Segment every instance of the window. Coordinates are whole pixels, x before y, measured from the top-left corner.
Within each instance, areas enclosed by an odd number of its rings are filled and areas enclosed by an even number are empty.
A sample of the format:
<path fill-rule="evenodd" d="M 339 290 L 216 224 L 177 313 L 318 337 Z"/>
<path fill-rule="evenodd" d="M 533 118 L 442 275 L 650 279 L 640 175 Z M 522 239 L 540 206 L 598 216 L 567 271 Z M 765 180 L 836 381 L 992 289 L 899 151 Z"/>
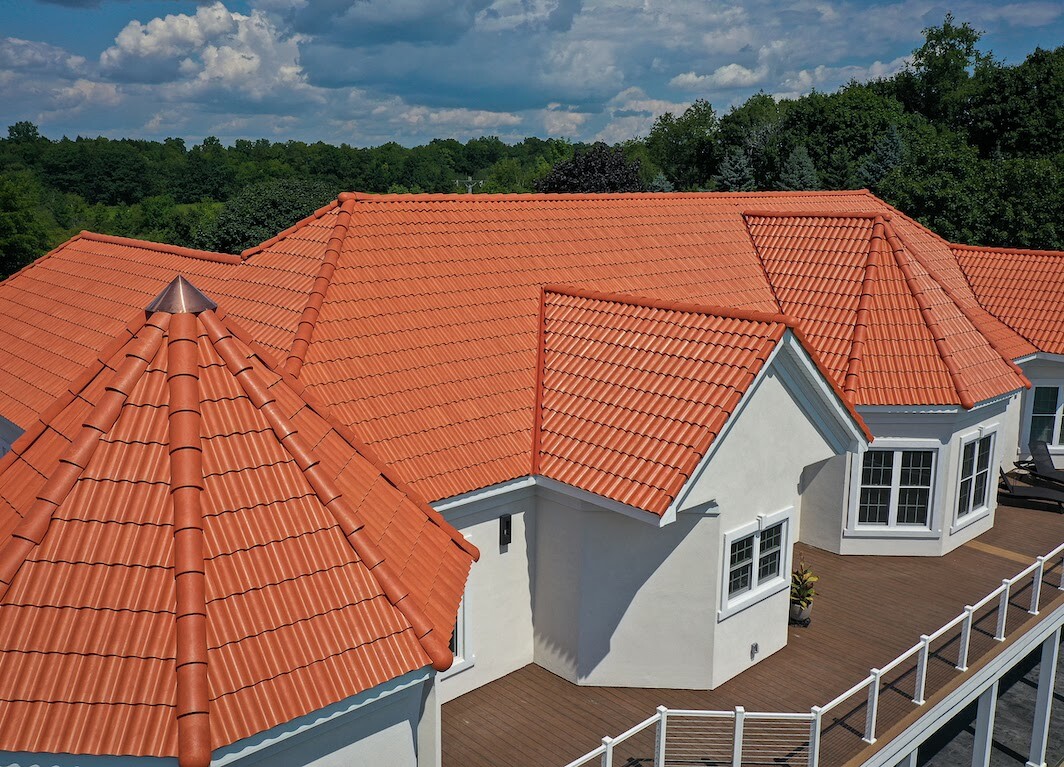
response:
<path fill-rule="evenodd" d="M 935 457 L 935 450 L 888 450 L 875 449 L 866 451 L 862 462 L 858 508 L 858 525 L 929 527 Z"/>
<path fill-rule="evenodd" d="M 962 451 L 960 484 L 958 492 L 957 519 L 962 518 L 976 511 L 987 507 L 993 454 L 993 433 L 964 443 Z"/>
<path fill-rule="evenodd" d="M 454 657 L 453 665 L 442 674 L 445 677 L 463 670 L 472 666 L 475 660 L 469 640 L 468 621 L 468 612 L 465 597 L 460 603 L 456 618 L 455 626 L 450 641 L 450 649 Z"/>
<path fill-rule="evenodd" d="M 1062 418 L 1064 418 L 1064 387 L 1039 385 L 1034 387 L 1032 402 L 1032 411 L 1028 444 L 1038 441 L 1043 441 L 1050 445 L 1064 445 L 1064 428 L 1062 428 Z"/>
<path fill-rule="evenodd" d="M 788 529 L 792 510 L 788 509 L 769 515 L 761 515 L 757 521 L 725 534 L 724 584 L 721 590 L 722 607 L 718 615 L 720 619 L 789 587 L 790 541 L 788 537 Z"/>

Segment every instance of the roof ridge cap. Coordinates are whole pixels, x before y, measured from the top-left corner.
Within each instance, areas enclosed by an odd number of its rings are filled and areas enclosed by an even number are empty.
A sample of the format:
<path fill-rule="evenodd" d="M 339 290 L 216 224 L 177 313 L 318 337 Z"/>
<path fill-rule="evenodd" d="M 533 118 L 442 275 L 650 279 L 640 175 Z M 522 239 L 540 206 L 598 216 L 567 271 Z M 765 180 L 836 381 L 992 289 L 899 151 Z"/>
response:
<path fill-rule="evenodd" d="M 542 294 L 551 293 L 586 299 L 688 313 L 713 315 L 724 318 L 751 322 L 772 323 L 780 323 L 793 330 L 797 326 L 795 320 L 782 312 L 776 313 L 732 307 L 641 297 L 624 294 L 595 291 L 581 288 L 557 285 L 544 285 Z"/>
<path fill-rule="evenodd" d="M 47 532 L 54 512 L 65 500 L 95 453 L 104 435 L 114 426 L 134 385 L 139 380 L 162 344 L 163 326 L 149 324 L 159 332 L 146 335 L 140 348 L 130 350 L 123 361 L 114 372 L 104 394 L 88 414 L 78 435 L 60 455 L 56 469 L 47 479 L 26 514 L 17 525 L 7 542 L 0 550 L 0 600 L 2 600 L 22 565 L 30 554 L 42 541 Z M 50 425 L 51 421 L 73 402 L 78 394 L 72 394 L 68 397 L 62 396 L 55 402 L 64 402 L 63 406 L 45 411 L 50 416 L 28 440 L 24 434 L 15 444 L 23 443 L 19 451 L 10 460 L 6 456 L 2 467 L 6 469 L 33 444 Z M 94 372 L 84 384 L 96 377 Z M 99 372 L 94 365 L 89 370 Z"/>
<path fill-rule="evenodd" d="M 885 221 L 884 217 L 876 216 L 870 236 L 859 300 L 854 323 L 854 330 L 848 355 L 843 388 L 844 396 L 850 404 L 855 403 L 863 360 L 864 348 L 867 336 L 871 311 L 870 305 L 879 267 L 879 257 L 886 244 L 884 239 Z"/>
<path fill-rule="evenodd" d="M 541 438 L 543 407 L 544 370 L 546 351 L 546 295 L 548 291 L 546 286 L 540 286 L 540 295 L 537 324 L 537 343 L 536 376 L 534 392 L 534 399 L 531 465 L 530 473 L 534 476 L 540 474 L 541 464 Z"/>
<path fill-rule="evenodd" d="M 407 619 L 428 659 L 437 670 L 446 670 L 454 660 L 447 643 L 438 636 L 424 611 L 409 598 L 409 592 L 375 544 L 364 531 L 365 525 L 356 511 L 348 505 L 343 495 L 324 471 L 319 461 L 312 456 L 313 449 L 287 419 L 279 412 L 276 403 L 251 366 L 240 360 L 240 351 L 231 347 L 235 335 L 226 332 L 226 328 L 217 317 L 206 311 L 201 317 L 211 342 L 229 370 L 257 410 L 265 417 L 276 438 L 295 462 L 323 506 L 333 515 L 345 538 L 375 580 L 390 604 Z"/>
<path fill-rule="evenodd" d="M 340 206 L 341 201 L 347 193 L 342 193 L 339 197 L 311 213 L 277 234 L 258 244 L 243 250 L 238 256 L 239 260 L 244 261 L 268 248 L 287 237 L 299 229 L 303 228 L 311 222 L 320 218 Z"/>
<path fill-rule="evenodd" d="M 937 352 L 944 365 L 962 407 L 969 410 L 975 407 L 976 402 L 969 392 L 962 378 L 945 335 L 933 314 L 933 310 L 922 289 L 917 286 L 909 255 L 900 239 L 896 235 L 892 227 L 885 225 L 884 232 L 895 261 L 901 271 L 908 289 L 919 307 L 921 318 L 933 338 Z"/>
<path fill-rule="evenodd" d="M 937 277 L 935 272 L 924 260 L 919 251 L 914 249 L 911 255 L 939 287 L 972 326 L 1002 359 L 1021 379 L 1025 388 L 1031 388 L 1032 384 L 1023 371 L 1004 351 L 993 337 L 981 329 L 982 319 L 977 320 L 974 313 L 960 302 L 954 292 Z M 996 318 L 979 302 L 978 296 L 972 286 L 968 275 L 958 261 L 958 268 L 963 279 L 971 292 L 976 305 L 989 317 L 1010 330 L 1009 326 Z M 894 233 L 898 240 L 904 244 L 904 240 L 900 234 Z M 1013 330 L 1016 335 L 1030 344 L 1029 340 Z"/>
<path fill-rule="evenodd" d="M 176 650 L 176 716 L 178 728 L 178 757 L 180 767 L 208 767 L 211 755 L 208 673 L 207 667 L 206 598 L 203 521 L 201 499 L 204 485 L 200 403 L 198 322 L 194 314 L 183 312 L 172 315 L 167 349 L 168 419 L 174 546 L 174 573 L 177 609 L 175 616 Z"/>
<path fill-rule="evenodd" d="M 340 203 L 339 212 L 317 274 L 308 295 L 308 299 L 297 325 L 297 331 L 284 364 L 285 369 L 294 377 L 298 378 L 315 331 L 317 321 L 323 304 L 339 261 L 340 250 L 346 237 L 356 200 L 349 198 Z"/>
<path fill-rule="evenodd" d="M 79 233 L 79 238 L 119 245 L 123 245 L 192 258 L 202 260 L 236 265 L 241 262 L 241 258 L 236 255 L 195 249 L 174 245 L 146 240 L 92 232 L 86 230 Z"/>
<path fill-rule="evenodd" d="M 597 193 L 578 192 L 574 193 L 493 193 L 476 194 L 450 193 L 386 193 L 376 194 L 361 192 L 343 192 L 339 198 L 364 202 L 456 202 L 485 203 L 502 200 L 530 203 L 545 200 L 560 200 L 569 201 L 578 200 L 641 199 L 711 199 L 807 197 L 816 196 L 848 196 L 859 195 L 862 190 L 800 190 L 794 191 L 764 190 L 747 192 L 619 192 Z"/>
<path fill-rule="evenodd" d="M 762 217 L 766 218 L 781 217 L 808 218 L 831 218 L 872 219 L 881 218 L 885 221 L 891 221 L 891 216 L 880 212 L 870 211 L 841 211 L 837 212 L 814 209 L 810 210 L 791 210 L 749 209 L 742 212 L 743 217 Z"/>
<path fill-rule="evenodd" d="M 988 252 L 1005 254 L 1034 255 L 1054 257 L 1064 257 L 1064 251 L 1060 250 L 1042 249 L 1020 248 L 993 246 L 983 246 L 949 242 L 948 244 L 951 249 L 955 249 L 971 251 Z"/>

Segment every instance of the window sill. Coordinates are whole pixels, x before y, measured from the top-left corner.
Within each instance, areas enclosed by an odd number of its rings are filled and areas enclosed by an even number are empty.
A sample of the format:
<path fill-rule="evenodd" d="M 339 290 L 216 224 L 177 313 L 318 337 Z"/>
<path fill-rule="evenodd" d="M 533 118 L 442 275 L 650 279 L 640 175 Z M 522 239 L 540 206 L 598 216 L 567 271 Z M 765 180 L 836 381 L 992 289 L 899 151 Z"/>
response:
<path fill-rule="evenodd" d="M 456 659 L 452 666 L 445 671 L 439 673 L 438 678 L 442 680 L 449 678 L 462 672 L 474 666 L 475 664 L 475 655 L 468 658 Z"/>
<path fill-rule="evenodd" d="M 984 506 L 971 512 L 955 522 L 950 528 L 950 535 L 956 534 L 973 524 L 989 516 L 990 512 L 989 506 Z"/>
<path fill-rule="evenodd" d="M 790 584 L 789 579 L 781 576 L 750 591 L 737 596 L 729 600 L 717 613 L 717 621 L 720 622 L 789 588 Z"/>
<path fill-rule="evenodd" d="M 863 527 L 859 526 L 854 528 L 846 528 L 843 532 L 843 538 L 912 539 L 940 539 L 942 534 L 942 530 L 932 530 L 923 527 L 917 528 L 881 526 L 871 527 Z"/>

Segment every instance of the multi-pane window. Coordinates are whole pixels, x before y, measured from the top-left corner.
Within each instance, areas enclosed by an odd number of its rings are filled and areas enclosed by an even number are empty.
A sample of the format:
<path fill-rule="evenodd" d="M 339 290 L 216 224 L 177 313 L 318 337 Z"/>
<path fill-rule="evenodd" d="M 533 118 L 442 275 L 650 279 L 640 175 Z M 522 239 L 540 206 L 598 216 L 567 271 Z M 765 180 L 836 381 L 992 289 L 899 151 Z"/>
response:
<path fill-rule="evenodd" d="M 990 482 L 993 447 L 993 434 L 990 434 L 964 444 L 961 464 L 961 479 L 958 492 L 957 517 L 961 518 L 987 505 Z"/>
<path fill-rule="evenodd" d="M 783 563 L 784 521 L 731 542 L 728 578 L 728 596 L 732 597 L 754 589 L 759 585 L 780 577 Z"/>
<path fill-rule="evenodd" d="M 858 506 L 858 524 L 873 526 L 928 526 L 929 522 L 934 470 L 935 450 L 867 450 L 863 458 Z"/>
<path fill-rule="evenodd" d="M 1061 424 L 1064 419 L 1064 387 L 1048 386 L 1035 386 L 1033 396 L 1029 443 L 1040 441 L 1053 445 L 1064 445 L 1064 429 Z"/>

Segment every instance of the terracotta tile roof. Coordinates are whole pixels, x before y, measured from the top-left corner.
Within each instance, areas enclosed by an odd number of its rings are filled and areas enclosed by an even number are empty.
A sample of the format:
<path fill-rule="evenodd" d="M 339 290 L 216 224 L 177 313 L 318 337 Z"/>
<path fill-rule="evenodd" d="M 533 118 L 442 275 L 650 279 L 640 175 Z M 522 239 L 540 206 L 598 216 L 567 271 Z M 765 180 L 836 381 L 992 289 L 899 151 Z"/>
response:
<path fill-rule="evenodd" d="M 543 294 L 540 401 L 537 411 L 534 472 L 659 515 L 664 513 L 696 468 L 769 357 L 794 321 L 777 314 L 640 300 L 564 288 L 546 288 Z M 851 410 L 851 415 L 864 429 L 862 420 Z"/>
<path fill-rule="evenodd" d="M 359 442 L 321 407 L 228 317 L 188 284 L 175 281 L 142 317 L 130 325 L 16 443 L 0 463 L 0 751 L 179 757 L 181 765 L 206 765 L 213 750 L 425 666 L 445 668 L 452 662 L 447 643 L 475 548 L 391 476 Z"/>
<path fill-rule="evenodd" d="M 1031 348 L 1014 356 L 1018 357 L 1038 351 L 1055 354 L 1064 354 L 1064 324 L 1061 320 L 1059 308 L 1064 306 L 1064 252 L 1035 250 L 992 248 L 952 244 L 952 250 L 979 300 L 990 312 L 1030 342 Z M 1053 306 L 1059 311 L 1048 311 Z"/>
<path fill-rule="evenodd" d="M 989 342 L 945 288 L 911 255 L 886 216 L 861 213 L 831 215 L 748 210 L 746 217 L 755 246 L 784 313 L 794 316 L 853 404 L 861 405 L 952 404 L 970 408 L 982 401 L 1028 384 L 1016 366 Z"/>
<path fill-rule="evenodd" d="M 1033 347 L 979 306 L 945 243 L 867 192 L 600 195 L 344 195 L 299 224 L 242 255 L 242 264 L 220 264 L 147 249 L 111 256 L 111 272 L 96 271 L 97 249 L 77 240 L 0 286 L 0 317 L 19 316 L 19 323 L 0 323 L 0 413 L 23 425 L 67 384 L 105 337 L 121 328 L 122 306 L 140 306 L 161 287 L 164 275 L 181 269 L 219 298 L 269 347 L 287 356 L 286 366 L 426 498 L 440 499 L 527 474 L 532 454 L 539 296 L 542 285 L 556 284 L 653 299 L 776 313 L 781 309 L 743 217 L 744 211 L 762 209 L 830 217 L 889 215 L 911 278 L 897 265 L 890 289 L 907 302 L 906 316 L 939 318 L 917 330 L 899 330 L 861 356 L 864 404 L 924 404 L 930 396 L 945 404 L 981 399 L 1019 386 L 993 362 L 981 373 L 989 342 L 1010 358 Z M 831 317 L 807 315 L 809 339 L 842 386 L 850 360 L 844 316 L 857 310 L 844 303 L 829 306 Z M 797 268 L 810 256 L 801 246 L 777 253 L 777 263 L 795 254 Z M 929 381 L 913 377 L 910 354 L 931 373 Z M 129 287 L 110 288 L 116 270 L 130 271 Z M 911 306 L 925 281 L 931 306 Z M 855 242 L 831 245 L 853 259 Z M 963 375 L 955 381 L 944 361 L 950 358 Z M 856 280 L 854 266 L 832 268 Z M 844 236 L 870 238 L 855 228 Z M 76 343 L 53 337 L 83 335 Z"/>
<path fill-rule="evenodd" d="M 281 254 L 266 256 L 253 262 L 241 262 L 240 257 L 83 232 L 0 284 L 0 414 L 25 428 L 70 382 L 123 327 L 127 318 L 162 290 L 176 273 L 186 274 L 211 295 L 218 296 L 263 345 L 283 356 L 290 347 L 320 259 L 319 253 L 310 257 Z"/>

